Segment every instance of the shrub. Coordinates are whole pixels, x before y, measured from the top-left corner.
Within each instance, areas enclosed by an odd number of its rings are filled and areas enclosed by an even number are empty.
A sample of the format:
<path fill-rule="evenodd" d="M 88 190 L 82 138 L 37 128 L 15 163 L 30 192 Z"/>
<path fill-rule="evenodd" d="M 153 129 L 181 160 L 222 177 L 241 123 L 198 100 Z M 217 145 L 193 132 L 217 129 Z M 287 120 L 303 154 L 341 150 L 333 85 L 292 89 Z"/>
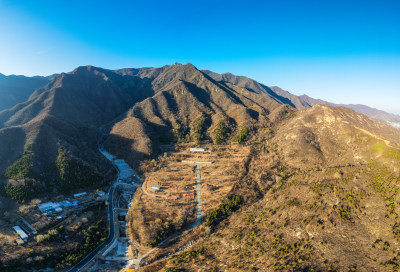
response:
<path fill-rule="evenodd" d="M 79 161 L 75 160 L 71 160 L 67 158 L 65 153 L 60 149 L 58 159 L 54 164 L 51 171 L 56 175 L 56 182 L 60 185 L 60 189 L 64 192 L 70 192 L 74 190 L 79 189 L 83 187 L 88 187 L 103 181 L 103 178 L 93 170 L 90 166 L 86 165 Z"/>
<path fill-rule="evenodd" d="M 12 179 L 23 179 L 28 177 L 32 178 L 35 176 L 33 170 L 32 172 L 32 167 L 33 153 L 27 151 L 16 161 L 10 166 L 8 167 L 3 175 L 5 178 Z"/>
<path fill-rule="evenodd" d="M 205 129 L 205 120 L 204 116 L 200 116 L 200 117 L 194 120 L 192 127 L 192 140 L 197 141 L 201 140 L 206 136 L 204 135 Z"/>
<path fill-rule="evenodd" d="M 12 198 L 13 199 L 20 203 L 27 201 L 35 197 L 39 194 L 43 192 L 44 189 L 37 184 L 34 183 L 34 180 L 27 179 L 22 183 L 14 184 L 14 185 L 9 183 L 5 185 L 1 185 L 0 188 L 0 195 Z"/>
<path fill-rule="evenodd" d="M 185 123 L 184 125 L 181 121 L 177 120 L 176 127 L 172 131 L 173 134 L 175 139 L 174 140 L 179 143 L 186 143 L 191 142 L 190 132 L 189 128 Z"/>
<path fill-rule="evenodd" d="M 102 243 L 106 240 L 106 233 L 100 230 L 105 226 L 106 222 L 100 219 L 96 224 L 81 232 L 84 234 L 84 241 L 79 248 L 68 252 L 62 255 L 62 260 L 56 267 L 56 269 L 61 269 L 67 266 L 72 266 L 79 262 L 83 258 L 95 249 Z"/>
<path fill-rule="evenodd" d="M 180 254 L 175 255 L 171 257 L 173 264 L 177 265 L 180 264 L 189 263 L 187 262 L 192 261 L 194 263 L 198 262 L 197 261 L 196 259 L 200 256 L 202 256 L 206 258 L 209 257 L 204 249 L 202 247 L 195 250 L 184 252 Z M 177 270 L 180 271 L 185 271 L 183 270 Z"/>
<path fill-rule="evenodd" d="M 225 144 L 228 138 L 230 130 L 229 126 L 228 121 L 220 121 L 217 126 L 217 127 L 214 131 L 215 136 L 214 137 L 214 142 L 217 144 Z"/>
<path fill-rule="evenodd" d="M 212 212 L 211 213 L 206 222 L 206 226 L 210 227 L 211 229 L 215 228 L 218 224 L 220 222 L 228 217 L 231 213 L 239 208 L 243 201 L 241 197 L 237 196 L 228 196 L 223 198 L 218 208 Z"/>
<path fill-rule="evenodd" d="M 249 134 L 249 131 L 247 127 L 243 127 L 239 132 L 233 139 L 233 142 L 236 142 L 241 144 L 241 143 L 245 142 Z"/>
<path fill-rule="evenodd" d="M 56 241 L 60 240 L 62 232 L 63 234 L 65 230 L 63 226 L 60 227 L 55 229 L 53 229 L 48 231 L 47 234 L 41 235 L 37 235 L 36 238 L 35 237 L 37 243 L 48 241 Z"/>

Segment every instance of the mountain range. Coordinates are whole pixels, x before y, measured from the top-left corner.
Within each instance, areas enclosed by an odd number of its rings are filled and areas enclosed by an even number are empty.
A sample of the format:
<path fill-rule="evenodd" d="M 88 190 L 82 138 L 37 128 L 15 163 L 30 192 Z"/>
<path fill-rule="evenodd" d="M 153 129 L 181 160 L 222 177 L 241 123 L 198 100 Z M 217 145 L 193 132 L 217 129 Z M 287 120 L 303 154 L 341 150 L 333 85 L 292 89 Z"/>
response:
<path fill-rule="evenodd" d="M 103 147 L 112 154 L 126 161 L 144 174 L 141 163 L 150 159 L 156 162 L 167 146 L 190 143 L 215 146 L 248 145 L 250 151 L 243 165 L 238 166 L 237 180 L 227 195 L 243 200 L 241 207 L 235 207 L 222 201 L 216 213 L 223 215 L 216 224 L 208 222 L 207 234 L 197 237 L 199 243 L 194 254 L 188 252 L 191 262 L 175 260 L 187 260 L 186 255 L 178 255 L 172 259 L 163 259 L 148 271 L 157 271 L 164 267 L 164 271 L 196 271 L 202 268 L 217 271 L 237 267 L 245 271 L 266 268 L 278 271 L 355 271 L 360 267 L 367 271 L 375 271 L 380 267 L 400 267 L 396 253 L 399 236 L 398 223 L 398 196 L 400 132 L 385 121 L 398 121 L 397 116 L 359 105 L 337 105 L 305 96 L 296 96 L 277 87 L 269 87 L 247 77 L 216 73 L 198 69 L 190 63 L 184 65 L 176 63 L 158 68 L 135 68 L 111 70 L 90 66 L 82 66 L 69 73 L 62 73 L 51 80 L 43 78 L 38 89 L 25 94 L 26 100 L 0 112 L 0 169 L 2 184 L 22 184 L 27 192 L 15 199 L 22 203 L 40 195 L 95 187 L 100 183 L 104 185 L 112 176 L 111 165 L 98 151 L 98 140 L 105 131 L 108 135 Z M 348 235 L 351 242 L 359 246 L 359 251 L 346 241 Z M 381 227 L 375 228 L 372 220 Z M 216 254 L 215 246 L 220 248 Z"/>
<path fill-rule="evenodd" d="M 372 118 L 378 119 L 383 121 L 387 121 L 396 123 L 400 123 L 400 116 L 395 114 L 390 113 L 364 105 L 358 104 L 337 104 L 329 102 L 319 99 L 315 99 L 310 97 L 306 95 L 296 96 L 289 93 L 285 91 L 278 87 L 275 86 L 270 88 L 277 94 L 284 97 L 287 97 L 297 109 L 308 108 L 318 104 L 323 104 L 331 106 L 341 106 L 346 107 Z"/>
<path fill-rule="evenodd" d="M 228 73 L 220 74 L 205 70 L 201 71 L 191 64 L 177 64 L 157 68 L 148 68 L 109 70 L 91 66 L 80 67 L 69 73 L 44 77 L 0 76 L 1 82 L 8 82 L 9 89 L 1 89 L 3 93 L 11 97 L 12 90 L 24 90 L 24 94 L 15 106 L 0 112 L 0 172 L 4 171 L 20 157 L 29 145 L 34 148 L 33 170 L 41 172 L 57 158 L 60 148 L 65 148 L 71 156 L 98 167 L 97 159 L 101 160 L 93 149 L 97 127 L 104 126 L 110 130 L 111 136 L 106 144 L 110 150 L 119 153 L 124 153 L 127 160 L 133 163 L 157 153 L 163 143 L 173 141 L 188 141 L 195 138 L 203 140 L 212 139 L 214 130 L 218 127 L 226 128 L 232 134 L 243 126 L 262 126 L 279 121 L 283 113 L 299 109 L 309 108 L 316 104 L 334 104 L 304 96 L 296 96 L 277 87 L 268 87 L 249 78 Z M 365 106 L 347 105 L 349 107 L 375 118 L 397 120 L 395 116 Z M 82 135 L 91 135 L 91 140 L 82 141 Z M 82 147 L 82 142 L 93 145 L 89 147 Z M 122 142 L 125 147 L 121 149 Z M 41 148 L 45 144 L 47 148 Z M 21 102 L 24 97 L 26 101 Z"/>
<path fill-rule="evenodd" d="M 45 77 L 39 76 L 30 77 L 14 75 L 6 76 L 0 73 L 0 111 L 11 108 L 17 104 L 26 101 L 35 90 L 40 88 L 44 86 L 56 77 L 57 77 L 57 74 Z"/>

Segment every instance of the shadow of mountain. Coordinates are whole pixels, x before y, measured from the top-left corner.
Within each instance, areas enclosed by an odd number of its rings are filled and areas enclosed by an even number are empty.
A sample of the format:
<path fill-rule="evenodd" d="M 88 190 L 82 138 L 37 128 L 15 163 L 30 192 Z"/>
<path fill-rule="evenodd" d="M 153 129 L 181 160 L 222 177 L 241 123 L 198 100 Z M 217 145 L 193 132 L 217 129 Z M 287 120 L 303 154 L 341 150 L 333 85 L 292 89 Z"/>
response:
<path fill-rule="evenodd" d="M 293 107 L 293 108 L 297 108 L 296 107 L 292 102 L 290 99 L 284 97 L 277 94 L 272 90 L 268 87 L 262 84 L 260 84 L 265 90 L 267 93 L 276 99 L 280 101 L 284 104 L 287 104 Z"/>
<path fill-rule="evenodd" d="M 133 148 L 132 147 L 135 141 L 131 139 L 125 137 L 119 136 L 121 135 L 110 134 L 106 140 L 104 144 L 104 148 L 111 154 L 118 158 L 124 159 L 132 168 L 137 168 L 142 160 L 150 158 L 150 154 L 148 153 L 139 151 Z"/>
<path fill-rule="evenodd" d="M 18 127 L 12 127 L 8 128 L 0 129 L 0 143 L 1 141 L 0 150 L 0 173 L 2 173 L 11 165 L 22 155 L 24 151 L 24 147 L 26 143 L 26 135 L 22 128 Z"/>

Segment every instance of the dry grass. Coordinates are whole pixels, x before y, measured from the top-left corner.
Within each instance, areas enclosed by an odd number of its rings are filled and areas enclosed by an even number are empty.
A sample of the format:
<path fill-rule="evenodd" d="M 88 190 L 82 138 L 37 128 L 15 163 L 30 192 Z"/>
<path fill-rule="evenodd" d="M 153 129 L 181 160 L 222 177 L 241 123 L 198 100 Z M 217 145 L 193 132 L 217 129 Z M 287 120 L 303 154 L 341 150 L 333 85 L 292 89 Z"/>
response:
<path fill-rule="evenodd" d="M 228 194 L 237 178 L 237 169 L 249 152 L 249 148 L 242 145 L 222 146 L 210 153 L 190 152 L 189 148 L 194 146 L 189 144 L 182 144 L 177 147 L 178 151 L 170 153 L 167 158 L 163 157 L 152 163 L 162 165 L 154 171 L 149 171 L 144 174 L 145 178 L 141 189 L 136 192 L 131 211 L 130 222 L 131 236 L 134 242 L 143 246 L 148 246 L 160 233 L 164 233 L 157 241 L 193 223 L 196 215 L 196 165 L 189 162 L 212 162 L 212 164 L 200 164 L 202 215 L 205 217 L 218 206 L 221 199 Z M 160 186 L 160 190 L 154 190 L 151 186 Z M 167 226 L 174 226 L 173 230 L 168 231 Z"/>

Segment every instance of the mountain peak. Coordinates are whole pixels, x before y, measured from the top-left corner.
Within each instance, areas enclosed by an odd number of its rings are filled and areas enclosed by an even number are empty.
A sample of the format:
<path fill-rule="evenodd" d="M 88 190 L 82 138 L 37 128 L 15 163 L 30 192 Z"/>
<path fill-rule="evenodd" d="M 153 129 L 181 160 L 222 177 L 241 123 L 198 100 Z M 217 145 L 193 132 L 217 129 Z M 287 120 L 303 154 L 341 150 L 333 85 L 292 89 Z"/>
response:
<path fill-rule="evenodd" d="M 87 65 L 85 66 L 80 66 L 75 69 L 70 73 L 74 74 L 79 73 L 83 73 L 97 71 L 104 71 L 105 69 L 98 67 L 96 67 L 91 65 Z"/>
<path fill-rule="evenodd" d="M 191 69 L 193 68 L 197 70 L 197 69 L 194 65 L 189 62 L 185 64 L 181 64 L 181 63 L 176 62 L 172 65 L 168 66 L 165 67 L 177 68 L 182 67 L 180 68 L 186 69 L 191 68 Z"/>

